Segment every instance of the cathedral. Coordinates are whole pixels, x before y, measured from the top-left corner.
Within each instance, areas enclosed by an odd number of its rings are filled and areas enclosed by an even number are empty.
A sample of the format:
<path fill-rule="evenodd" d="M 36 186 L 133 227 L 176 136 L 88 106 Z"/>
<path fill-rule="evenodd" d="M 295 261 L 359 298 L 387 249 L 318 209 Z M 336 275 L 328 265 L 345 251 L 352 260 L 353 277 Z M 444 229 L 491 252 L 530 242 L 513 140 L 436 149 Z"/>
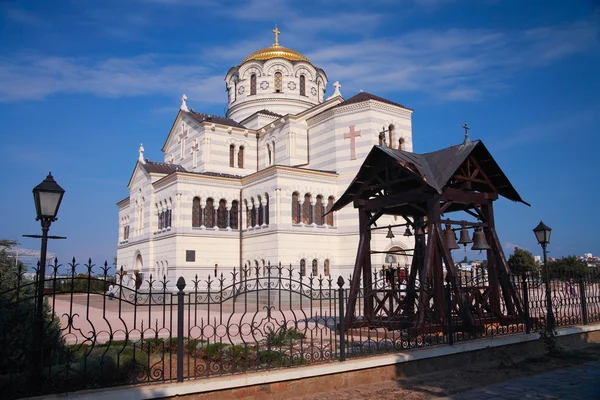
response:
<path fill-rule="evenodd" d="M 348 277 L 352 272 L 357 250 L 359 225 L 357 211 L 349 207 L 334 213 L 327 212 L 352 181 L 366 156 L 375 144 L 412 152 L 412 110 L 400 104 L 363 91 L 346 98 L 341 95 L 339 81 L 333 84 L 334 92 L 325 98 L 328 78 L 324 70 L 314 65 L 302 54 L 279 44 L 279 31 L 276 27 L 274 34 L 274 44 L 249 55 L 238 65 L 231 68 L 224 77 L 229 105 L 225 116 L 210 115 L 193 110 L 183 94 L 181 105 L 162 148 L 164 160 L 152 161 L 144 158 L 144 147 L 140 146 L 138 158 L 128 185 L 129 196 L 117 203 L 120 216 L 116 263 L 129 273 L 161 280 L 165 276 L 172 288 L 180 275 L 190 284 L 196 275 L 203 281 L 210 276 L 230 279 L 234 268 L 250 266 L 249 274 L 265 274 L 267 264 L 291 266 L 302 276 Z M 372 254 L 372 265 L 379 266 L 392 264 L 409 265 L 413 239 L 405 231 L 373 230 L 372 246 L 389 253 Z M 382 217 L 379 224 L 398 224 L 393 217 Z"/>

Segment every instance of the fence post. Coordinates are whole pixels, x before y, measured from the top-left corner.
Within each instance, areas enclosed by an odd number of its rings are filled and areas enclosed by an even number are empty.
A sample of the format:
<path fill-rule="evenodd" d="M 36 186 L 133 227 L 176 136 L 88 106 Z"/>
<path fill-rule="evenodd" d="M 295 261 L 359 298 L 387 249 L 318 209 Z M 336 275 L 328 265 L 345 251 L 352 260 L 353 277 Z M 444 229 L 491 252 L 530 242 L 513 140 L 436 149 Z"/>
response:
<path fill-rule="evenodd" d="M 447 329 L 448 341 L 449 345 L 453 345 L 454 341 L 452 329 L 452 302 L 451 283 L 447 282 L 445 289 L 446 299 L 446 311 Z"/>
<path fill-rule="evenodd" d="M 523 303 L 523 308 L 525 323 L 526 333 L 530 334 L 531 328 L 530 312 L 529 305 L 529 298 L 528 287 L 527 274 L 523 272 L 522 277 Z"/>
<path fill-rule="evenodd" d="M 339 285 L 338 291 L 339 313 L 338 317 L 339 321 L 338 325 L 340 338 L 339 337 L 340 353 L 340 361 L 345 361 L 346 356 L 345 351 L 345 323 L 344 300 L 344 280 L 342 276 L 339 276 L 337 281 L 338 287 Z"/>
<path fill-rule="evenodd" d="M 183 382 L 183 378 L 184 338 L 184 297 L 185 295 L 183 291 L 186 285 L 185 279 L 183 277 L 179 277 L 176 285 L 179 290 L 177 294 L 178 303 L 177 304 L 177 373 L 177 382 Z"/>
<path fill-rule="evenodd" d="M 581 277 L 579 282 L 580 290 L 581 305 L 582 317 L 583 324 L 587 325 L 589 322 L 588 318 L 588 314 L 586 300 L 585 285 L 585 281 L 584 277 Z"/>

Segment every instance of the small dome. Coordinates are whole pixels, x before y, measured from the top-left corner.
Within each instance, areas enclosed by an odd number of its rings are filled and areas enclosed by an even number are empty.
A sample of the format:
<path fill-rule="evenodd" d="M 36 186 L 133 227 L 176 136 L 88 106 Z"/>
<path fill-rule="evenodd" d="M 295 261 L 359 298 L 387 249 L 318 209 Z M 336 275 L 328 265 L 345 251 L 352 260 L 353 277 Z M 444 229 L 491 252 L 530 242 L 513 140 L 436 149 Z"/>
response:
<path fill-rule="evenodd" d="M 273 45 L 255 52 L 246 57 L 243 61 L 244 62 L 252 60 L 267 60 L 275 58 L 283 58 L 292 61 L 303 61 L 310 62 L 305 56 L 298 52 L 291 49 L 289 49 L 278 44 L 273 44 Z"/>

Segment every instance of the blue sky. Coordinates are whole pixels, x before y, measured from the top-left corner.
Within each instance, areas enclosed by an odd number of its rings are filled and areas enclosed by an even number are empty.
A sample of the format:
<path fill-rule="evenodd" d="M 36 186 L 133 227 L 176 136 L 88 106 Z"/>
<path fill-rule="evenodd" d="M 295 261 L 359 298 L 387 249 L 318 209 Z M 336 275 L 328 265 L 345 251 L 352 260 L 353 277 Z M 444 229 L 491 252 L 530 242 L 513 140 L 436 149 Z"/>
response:
<path fill-rule="evenodd" d="M 281 30 L 280 43 L 301 52 L 325 70 L 331 83 L 339 80 L 346 99 L 362 89 L 412 107 L 414 151 L 427 152 L 463 141 L 462 122 L 469 122 L 471 138 L 482 139 L 524 199 L 532 204 L 532 208 L 500 199 L 495 207 L 498 232 L 507 254 L 516 246 L 540 253 L 532 231 L 540 219 L 553 228 L 551 256 L 600 252 L 598 199 L 600 195 L 598 156 L 600 125 L 600 2 L 589 0 L 466 0 L 274 1 L 158 0 L 102 1 L 75 0 L 69 1 L 2 1 L 0 11 L 0 168 L 5 172 L 0 207 L 3 211 L 0 238 L 18 239 L 23 247 L 37 249 L 40 241 L 21 238 L 21 234 L 39 234 L 31 192 L 50 170 L 66 192 L 57 222 L 51 227 L 51 234 L 68 236 L 68 240 L 50 242 L 50 248 L 63 261 L 71 257 L 111 261 L 116 252 L 118 220 L 116 202 L 127 196 L 127 182 L 134 167 L 140 142 L 144 143 L 148 159 L 162 160 L 160 149 L 176 115 L 182 93 L 187 93 L 189 105 L 198 111 L 224 115 L 226 101 L 224 77 L 229 68 L 240 63 L 250 53 L 271 44 L 274 24 Z"/>

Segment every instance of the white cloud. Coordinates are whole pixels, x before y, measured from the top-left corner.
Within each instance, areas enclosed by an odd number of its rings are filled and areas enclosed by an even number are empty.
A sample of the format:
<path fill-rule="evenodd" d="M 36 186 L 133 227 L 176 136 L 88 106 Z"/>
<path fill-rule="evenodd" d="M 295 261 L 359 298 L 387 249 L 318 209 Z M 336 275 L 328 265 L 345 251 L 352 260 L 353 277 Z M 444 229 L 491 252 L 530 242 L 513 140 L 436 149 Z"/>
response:
<path fill-rule="evenodd" d="M 546 26 L 523 30 L 455 29 L 420 29 L 393 36 L 383 37 L 372 34 L 373 29 L 383 25 L 387 17 L 381 14 L 346 11 L 331 17 L 305 16 L 289 10 L 288 2 L 282 1 L 275 5 L 265 0 L 252 0 L 248 5 L 230 9 L 231 18 L 268 20 L 276 12 L 290 11 L 282 28 L 282 43 L 304 53 L 314 63 L 323 68 L 332 81 L 340 80 L 344 86 L 342 93 L 349 96 L 361 89 L 378 93 L 421 92 L 441 101 L 462 101 L 477 100 L 509 87 L 511 79 L 522 70 L 542 67 L 577 53 L 596 51 L 600 48 L 599 27 L 595 18 L 557 26 Z M 37 53 L 12 54 L 0 59 L 0 101 L 39 99 L 58 93 L 89 93 L 94 95 L 116 97 L 155 94 L 186 94 L 197 103 L 226 103 L 223 79 L 227 69 L 240 63 L 249 53 L 273 43 L 271 33 L 253 30 L 243 40 L 211 47 L 200 47 L 193 57 L 176 57 L 160 54 L 148 54 L 125 58 L 97 59 L 60 57 Z M 151 25 L 150 21 L 140 16 L 135 22 L 138 26 Z M 222 12 L 226 7 L 222 5 L 213 12 Z M 342 35 L 344 41 L 331 40 Z M 184 2 L 184 0 L 152 0 Z"/>
<path fill-rule="evenodd" d="M 159 93 L 165 94 L 185 92 L 194 97 L 201 97 L 203 103 L 221 103 L 225 101 L 223 76 L 210 74 L 210 71 L 200 66 L 199 60 L 171 61 L 156 55 L 144 55 L 131 58 L 113 58 L 99 61 L 84 59 L 46 56 L 33 53 L 24 53 L 0 59 L 0 101 L 31 100 L 41 99 L 47 96 L 60 93 L 86 93 L 107 97 L 121 97 L 145 95 Z"/>

